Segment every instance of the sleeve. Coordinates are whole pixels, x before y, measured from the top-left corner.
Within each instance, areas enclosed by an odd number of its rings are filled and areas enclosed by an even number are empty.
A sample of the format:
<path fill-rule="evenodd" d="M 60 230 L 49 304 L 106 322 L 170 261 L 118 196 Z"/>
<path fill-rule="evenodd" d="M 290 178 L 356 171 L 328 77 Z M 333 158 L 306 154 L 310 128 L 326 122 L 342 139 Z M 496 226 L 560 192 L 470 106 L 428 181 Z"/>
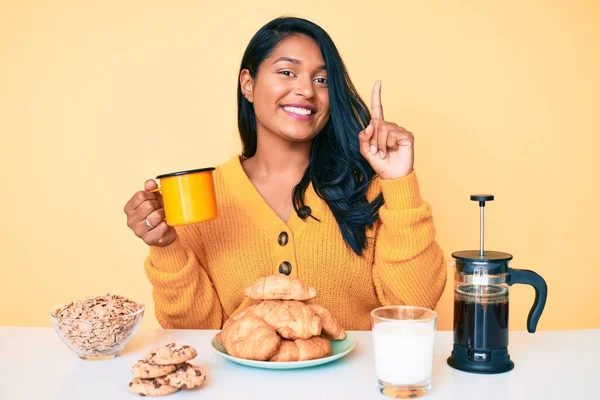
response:
<path fill-rule="evenodd" d="M 446 284 L 447 276 L 446 266 L 442 250 L 435 240 L 435 228 L 433 223 L 431 206 L 421 198 L 416 175 L 414 171 L 409 176 L 392 180 L 378 180 L 385 204 L 379 210 L 380 224 L 375 239 L 375 249 L 373 269 L 373 281 L 378 298 L 383 305 L 412 305 L 435 309 Z"/>
<path fill-rule="evenodd" d="M 222 322 L 222 307 L 215 289 L 204 266 L 206 262 L 206 257 L 200 233 L 194 226 L 177 228 L 177 239 L 170 245 L 163 247 L 150 246 L 150 254 L 145 263 L 145 272 L 153 288 L 153 295 L 157 320 L 163 328 L 174 329 L 220 329 Z"/>

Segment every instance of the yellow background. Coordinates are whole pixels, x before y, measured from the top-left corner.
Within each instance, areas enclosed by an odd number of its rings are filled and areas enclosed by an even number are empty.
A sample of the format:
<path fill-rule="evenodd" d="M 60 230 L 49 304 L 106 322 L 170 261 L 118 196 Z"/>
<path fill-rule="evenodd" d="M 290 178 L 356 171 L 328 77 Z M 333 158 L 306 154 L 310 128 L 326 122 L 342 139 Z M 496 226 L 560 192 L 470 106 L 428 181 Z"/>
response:
<path fill-rule="evenodd" d="M 219 164 L 238 151 L 235 95 L 240 58 L 251 36 L 267 21 L 283 14 L 303 16 L 323 26 L 334 39 L 361 94 L 368 102 L 373 81 L 382 78 L 385 118 L 411 130 L 416 135 L 416 165 L 424 197 L 432 204 L 439 240 L 448 258 L 453 251 L 479 248 L 479 214 L 477 205 L 469 200 L 470 193 L 491 192 L 497 197 L 487 208 L 486 248 L 514 254 L 513 268 L 534 269 L 546 279 L 550 294 L 539 329 L 600 328 L 599 208 L 600 90 L 600 12 L 594 1 L 565 2 L 504 1 L 356 1 L 341 0 L 288 2 L 260 0 L 250 1 L 47 1 L 0 0 L 0 170 L 1 176 L 0 217 L 0 325 L 49 325 L 48 311 L 54 304 L 113 291 L 147 304 L 144 327 L 156 327 L 150 286 L 141 267 L 148 248 L 127 228 L 123 205 L 146 179 L 162 173 Z M 529 286 L 511 287 L 511 329 L 523 330 L 535 292 Z M 453 272 L 449 268 L 449 284 L 438 308 L 440 329 L 451 329 Z"/>

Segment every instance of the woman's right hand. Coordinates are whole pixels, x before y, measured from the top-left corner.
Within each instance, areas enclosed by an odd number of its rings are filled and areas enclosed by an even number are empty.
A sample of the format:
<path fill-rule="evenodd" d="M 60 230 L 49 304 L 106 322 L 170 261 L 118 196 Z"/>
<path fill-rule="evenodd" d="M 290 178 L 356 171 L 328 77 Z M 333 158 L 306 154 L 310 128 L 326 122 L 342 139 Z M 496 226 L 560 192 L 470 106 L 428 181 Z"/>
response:
<path fill-rule="evenodd" d="M 151 191 L 159 187 L 153 179 L 145 181 L 144 190 L 136 192 L 129 201 L 125 205 L 124 210 L 127 216 L 127 224 L 130 229 L 148 245 L 162 247 L 166 246 L 174 242 L 177 235 L 175 229 L 166 223 L 162 195 L 158 192 Z"/>

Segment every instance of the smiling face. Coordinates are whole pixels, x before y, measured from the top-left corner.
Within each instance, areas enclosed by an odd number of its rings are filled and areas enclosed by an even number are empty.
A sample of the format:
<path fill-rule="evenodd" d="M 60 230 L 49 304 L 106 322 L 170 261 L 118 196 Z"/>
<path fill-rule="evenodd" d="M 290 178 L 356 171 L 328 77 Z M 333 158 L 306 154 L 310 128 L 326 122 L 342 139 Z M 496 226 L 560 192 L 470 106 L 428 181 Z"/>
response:
<path fill-rule="evenodd" d="M 283 39 L 276 47 L 270 56 L 260 65 L 255 80 L 246 69 L 241 72 L 240 81 L 243 94 L 252 102 L 256 118 L 257 135 L 272 134 L 294 142 L 310 141 L 323 129 L 330 117 L 327 73 L 321 52 L 316 42 L 307 36 L 298 34 Z"/>

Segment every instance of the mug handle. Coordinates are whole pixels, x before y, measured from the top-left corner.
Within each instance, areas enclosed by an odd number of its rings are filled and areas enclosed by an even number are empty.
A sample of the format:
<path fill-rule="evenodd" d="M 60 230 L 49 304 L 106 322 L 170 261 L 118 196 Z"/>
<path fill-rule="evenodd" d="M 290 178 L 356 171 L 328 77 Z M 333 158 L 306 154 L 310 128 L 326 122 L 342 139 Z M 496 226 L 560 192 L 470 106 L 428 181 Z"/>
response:
<path fill-rule="evenodd" d="M 152 192 L 160 192 L 161 190 L 161 188 L 159 187 L 157 188 L 149 191 Z M 165 215 L 164 221 L 166 221 L 166 217 Z"/>

